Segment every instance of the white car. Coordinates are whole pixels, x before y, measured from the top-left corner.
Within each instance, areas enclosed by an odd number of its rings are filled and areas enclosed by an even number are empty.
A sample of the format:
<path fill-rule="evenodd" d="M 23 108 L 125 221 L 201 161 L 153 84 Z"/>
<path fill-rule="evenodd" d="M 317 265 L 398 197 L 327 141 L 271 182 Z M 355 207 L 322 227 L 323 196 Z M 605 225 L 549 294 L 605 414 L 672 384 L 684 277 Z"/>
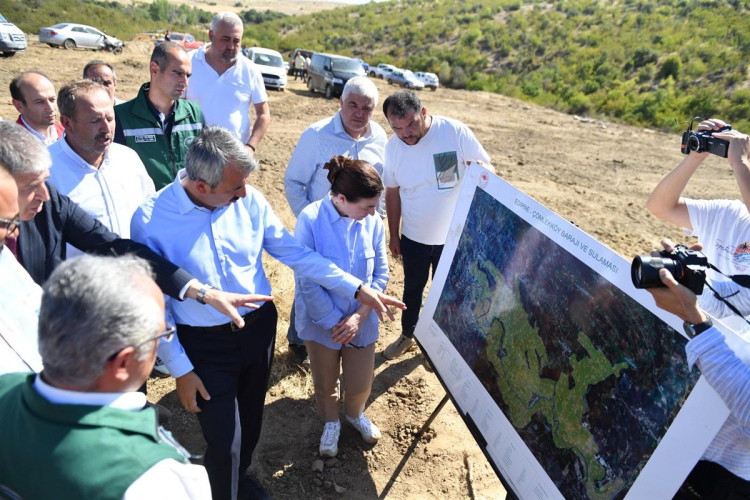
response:
<path fill-rule="evenodd" d="M 370 66 L 369 72 L 369 76 L 373 78 L 387 79 L 390 74 L 394 71 L 399 70 L 396 66 L 389 64 L 381 63 L 374 67 Z"/>
<path fill-rule="evenodd" d="M 0 51 L 4 57 L 10 57 L 19 51 L 25 51 L 27 47 L 27 42 L 24 33 L 16 26 L 0 14 Z"/>
<path fill-rule="evenodd" d="M 253 47 L 248 50 L 248 58 L 256 64 L 261 72 L 266 87 L 280 90 L 284 90 L 287 84 L 287 70 L 285 66 L 283 58 L 280 53 L 274 50 L 258 47 Z"/>
<path fill-rule="evenodd" d="M 437 90 L 439 84 L 439 80 L 436 74 L 428 72 L 414 72 L 415 77 L 423 83 L 425 87 L 429 88 L 433 91 Z"/>

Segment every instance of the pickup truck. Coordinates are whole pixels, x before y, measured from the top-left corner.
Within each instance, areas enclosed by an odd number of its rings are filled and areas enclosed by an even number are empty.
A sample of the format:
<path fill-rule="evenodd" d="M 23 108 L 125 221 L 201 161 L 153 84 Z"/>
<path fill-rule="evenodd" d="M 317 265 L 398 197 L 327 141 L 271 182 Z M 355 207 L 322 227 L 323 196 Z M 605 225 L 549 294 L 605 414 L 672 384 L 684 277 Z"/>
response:
<path fill-rule="evenodd" d="M 391 64 L 379 63 L 376 68 L 370 67 L 369 76 L 373 78 L 387 79 L 392 72 L 398 70 L 398 68 Z"/>
<path fill-rule="evenodd" d="M 182 46 L 186 50 L 193 50 L 202 47 L 206 43 L 202 41 L 197 41 L 192 34 L 186 33 L 170 32 L 170 40 Z M 155 42 L 157 45 L 163 41 L 163 37 L 161 40 L 156 40 Z"/>

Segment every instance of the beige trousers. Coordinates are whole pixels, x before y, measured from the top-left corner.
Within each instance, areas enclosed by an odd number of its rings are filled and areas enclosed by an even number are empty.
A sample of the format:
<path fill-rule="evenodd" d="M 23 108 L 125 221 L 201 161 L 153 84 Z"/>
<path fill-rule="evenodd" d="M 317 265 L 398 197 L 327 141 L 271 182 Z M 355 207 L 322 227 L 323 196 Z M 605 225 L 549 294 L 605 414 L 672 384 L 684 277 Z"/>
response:
<path fill-rule="evenodd" d="M 326 422 L 336 422 L 339 418 L 339 403 L 340 397 L 339 376 L 343 368 L 343 388 L 344 410 L 346 415 L 352 418 L 357 418 L 364 412 L 365 404 L 370 394 L 374 375 L 374 364 L 375 342 L 360 349 L 345 346 L 338 350 L 331 349 L 313 341 L 304 341 L 308 353 L 314 385 L 317 413 Z"/>

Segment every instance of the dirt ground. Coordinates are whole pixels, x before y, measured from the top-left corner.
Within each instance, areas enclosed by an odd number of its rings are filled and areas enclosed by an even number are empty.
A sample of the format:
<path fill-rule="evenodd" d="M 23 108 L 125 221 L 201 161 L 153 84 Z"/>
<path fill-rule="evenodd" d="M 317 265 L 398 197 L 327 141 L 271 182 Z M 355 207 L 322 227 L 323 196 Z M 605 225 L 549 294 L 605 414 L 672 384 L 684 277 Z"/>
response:
<path fill-rule="evenodd" d="M 375 446 L 365 445 L 351 427 L 343 426 L 338 459 L 326 461 L 322 472 L 312 471 L 322 425 L 315 413 L 310 373 L 292 362 L 285 337 L 293 291 L 293 272 L 269 258 L 266 267 L 280 313 L 274 370 L 267 398 L 262 436 L 251 469 L 276 498 L 378 498 L 406 499 L 417 498 L 502 498 L 505 491 L 451 403 L 444 408 L 389 489 L 389 484 L 413 437 L 445 394 L 435 375 L 426 371 L 416 351 L 391 363 L 378 354 L 400 334 L 398 324 L 384 324 L 377 347 L 375 380 L 367 414 L 383 431 L 383 439 Z M 654 247 L 664 235 L 685 242 L 680 231 L 651 217 L 643 206 L 653 186 L 681 159 L 678 136 L 611 123 L 577 118 L 495 94 L 441 89 L 436 92 L 423 91 L 420 95 L 428 112 L 458 119 L 470 126 L 489 153 L 499 175 L 629 259 Z M 339 102 L 309 93 L 301 82 L 292 79 L 286 92 L 268 92 L 273 122 L 257 153 L 262 165 L 252 180 L 291 230 L 295 220 L 285 200 L 282 179 L 285 167 L 300 134 L 309 124 L 335 113 Z M 18 72 L 31 69 L 44 70 L 58 86 L 79 76 L 86 61 L 100 57 L 115 65 L 118 75 L 118 97 L 127 99 L 134 97 L 140 84 L 148 78 L 147 65 L 151 47 L 146 43 L 129 45 L 121 56 L 48 48 L 31 39 L 28 52 L 0 61 L 0 117 L 16 119 L 8 91 L 8 82 Z M 195 416 L 181 409 L 172 378 L 149 381 L 149 399 L 172 410 L 171 430 L 194 453 L 202 453 L 205 446 Z M 705 162 L 687 188 L 687 195 L 700 198 L 740 197 L 729 165 L 715 158 Z M 401 297 L 403 277 L 400 262 L 392 260 L 389 293 Z M 377 80 L 382 99 L 397 89 Z M 373 118 L 389 130 L 379 109 Z"/>

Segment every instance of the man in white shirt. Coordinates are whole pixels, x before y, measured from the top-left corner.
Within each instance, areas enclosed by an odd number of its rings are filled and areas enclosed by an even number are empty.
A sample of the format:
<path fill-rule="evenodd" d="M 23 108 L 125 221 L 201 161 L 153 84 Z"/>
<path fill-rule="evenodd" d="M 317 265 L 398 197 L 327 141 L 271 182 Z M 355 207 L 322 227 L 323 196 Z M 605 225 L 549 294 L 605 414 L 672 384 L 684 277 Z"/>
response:
<path fill-rule="evenodd" d="M 37 348 L 37 332 L 38 314 L 42 293 L 41 289 L 17 261 L 12 249 L 5 245 L 9 234 L 14 234 L 20 222 L 17 185 L 14 179 L 4 168 L 0 168 L 0 274 L 2 278 L 0 282 L 0 360 L 0 374 L 16 372 L 41 371 L 42 365 Z"/>
<path fill-rule="evenodd" d="M 120 104 L 125 102 L 115 96 L 117 84 L 117 78 L 115 70 L 113 66 L 105 61 L 99 60 L 95 60 L 87 63 L 83 71 L 83 78 L 95 81 L 103 85 L 106 89 L 113 101 L 114 105 Z"/>
<path fill-rule="evenodd" d="M 35 71 L 28 71 L 18 75 L 10 82 L 10 89 L 13 105 L 20 114 L 16 122 L 26 128 L 46 145 L 52 144 L 63 135 L 63 126 L 55 122 L 57 110 L 55 89 L 53 83 L 45 74 Z"/>
<path fill-rule="evenodd" d="M 99 83 L 89 80 L 79 80 L 68 83 L 60 89 L 58 102 L 62 121 L 66 129 L 65 137 L 48 148 L 52 159 L 49 181 L 63 194 L 67 196 L 111 231 L 123 238 L 130 238 L 130 224 L 133 214 L 140 204 L 155 193 L 154 185 L 137 153 L 128 147 L 112 142 L 115 129 L 115 117 L 112 100 L 106 89 Z M 83 253 L 69 245 L 68 256 L 79 255 Z"/>
<path fill-rule="evenodd" d="M 191 53 L 193 72 L 184 97 L 188 100 L 198 102 L 203 112 L 207 125 L 218 125 L 226 128 L 235 134 L 253 155 L 269 127 L 271 119 L 267 96 L 261 72 L 254 63 L 239 53 L 243 34 L 243 24 L 239 16 L 230 12 L 221 12 L 213 18 L 209 35 L 210 43 Z M 250 105 L 254 108 L 257 117 L 251 128 Z"/>
<path fill-rule="evenodd" d="M 340 155 L 369 162 L 382 177 L 386 138 L 386 132 L 379 124 L 371 120 L 373 112 L 378 103 L 379 94 L 376 85 L 367 77 L 354 77 L 347 81 L 340 99 L 340 110 L 333 116 L 314 123 L 303 132 L 291 157 L 284 176 L 284 182 L 286 198 L 296 217 L 306 206 L 327 196 L 331 186 L 327 177 L 328 171 L 322 168 L 332 157 Z M 294 305 L 293 305 L 287 337 L 290 348 L 300 365 L 309 363 L 304 343 L 298 336 L 294 326 Z M 385 212 L 382 200 L 378 207 L 378 212 L 385 217 Z"/>
<path fill-rule="evenodd" d="M 404 291 L 403 300 L 407 308 L 401 317 L 402 335 L 382 353 L 386 359 L 395 359 L 415 346 L 413 336 L 419 315 L 423 294 L 431 269 L 433 276 L 439 261 L 456 205 L 466 166 L 472 161 L 489 164 L 490 158 L 469 128 L 456 120 L 428 114 L 414 91 L 397 91 L 383 102 L 383 111 L 394 133 L 385 147 L 384 182 L 386 189 L 386 206 L 390 236 L 389 245 L 392 255 L 403 259 L 404 279 Z"/>
<path fill-rule="evenodd" d="M 143 498 L 206 499 L 212 496 L 205 468 L 188 463 L 190 456 L 157 422 L 156 411 L 148 406 L 145 396 L 137 391 L 151 372 L 159 339 L 169 341 L 174 335 L 174 326 L 166 326 L 163 294 L 155 283 L 149 265 L 141 259 L 85 256 L 60 265 L 45 284 L 39 323 L 39 349 L 45 366 L 41 374 L 7 374 L 0 377 L 0 441 L 4 444 L 0 460 L 0 490 L 14 498 L 94 498 L 106 491 L 108 498 L 139 499 Z"/>

